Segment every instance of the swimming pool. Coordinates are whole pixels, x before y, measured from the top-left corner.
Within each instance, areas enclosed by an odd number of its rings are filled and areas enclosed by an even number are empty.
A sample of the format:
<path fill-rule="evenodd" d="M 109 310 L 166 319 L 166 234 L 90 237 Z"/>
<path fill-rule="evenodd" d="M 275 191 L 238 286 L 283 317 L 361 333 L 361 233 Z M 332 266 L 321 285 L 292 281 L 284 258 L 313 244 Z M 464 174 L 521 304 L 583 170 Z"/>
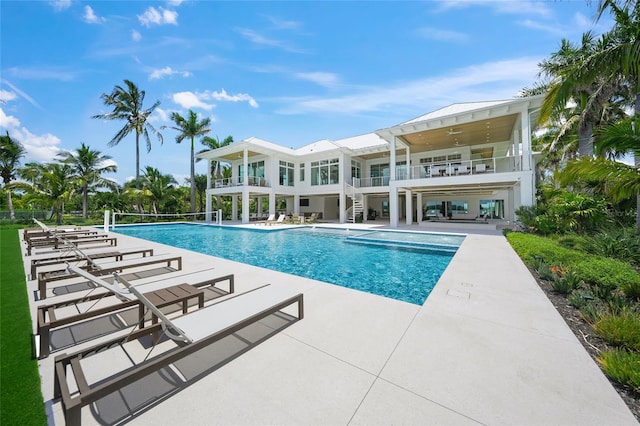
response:
<path fill-rule="evenodd" d="M 416 304 L 422 305 L 448 265 L 465 236 L 457 235 L 414 233 L 387 231 L 362 231 L 305 227 L 272 231 L 190 224 L 165 224 L 161 225 L 117 226 L 115 232 L 227 259 L 318 280 Z"/>

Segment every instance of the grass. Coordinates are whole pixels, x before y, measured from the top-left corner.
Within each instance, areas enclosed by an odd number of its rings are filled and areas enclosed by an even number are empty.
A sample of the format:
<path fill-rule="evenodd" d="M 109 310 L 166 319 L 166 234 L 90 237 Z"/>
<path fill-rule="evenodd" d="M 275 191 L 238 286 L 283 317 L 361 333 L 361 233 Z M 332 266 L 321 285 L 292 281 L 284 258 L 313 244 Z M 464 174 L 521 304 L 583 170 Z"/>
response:
<path fill-rule="evenodd" d="M 31 340 L 32 328 L 26 282 L 20 248 L 18 230 L 21 226 L 0 226 L 0 250 L 2 254 L 0 265 L 0 360 L 0 425 L 46 425 L 47 421 L 45 412 L 37 361 L 32 358 L 32 344 Z"/>

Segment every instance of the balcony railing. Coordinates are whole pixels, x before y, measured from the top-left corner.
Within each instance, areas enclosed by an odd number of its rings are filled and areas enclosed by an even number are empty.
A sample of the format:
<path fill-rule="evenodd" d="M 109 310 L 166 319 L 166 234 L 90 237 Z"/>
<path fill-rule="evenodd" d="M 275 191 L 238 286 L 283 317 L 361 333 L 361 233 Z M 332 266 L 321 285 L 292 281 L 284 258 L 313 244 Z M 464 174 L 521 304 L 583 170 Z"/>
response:
<path fill-rule="evenodd" d="M 463 176 L 484 174 L 491 173 L 498 173 L 511 172 L 516 170 L 516 157 L 497 157 L 484 159 L 470 160 L 459 160 L 444 162 L 425 163 L 410 167 L 404 166 L 396 166 L 396 180 L 401 180 L 435 178 L 440 178 L 454 176 Z M 354 186 L 363 187 L 369 187 L 388 186 L 390 178 L 386 176 L 354 179 Z"/>
<path fill-rule="evenodd" d="M 244 178 L 226 178 L 224 179 L 218 179 L 213 182 L 213 188 L 219 188 L 239 186 L 244 186 Z M 248 177 L 248 185 L 253 186 L 270 187 L 269 183 L 265 178 L 253 177 Z"/>

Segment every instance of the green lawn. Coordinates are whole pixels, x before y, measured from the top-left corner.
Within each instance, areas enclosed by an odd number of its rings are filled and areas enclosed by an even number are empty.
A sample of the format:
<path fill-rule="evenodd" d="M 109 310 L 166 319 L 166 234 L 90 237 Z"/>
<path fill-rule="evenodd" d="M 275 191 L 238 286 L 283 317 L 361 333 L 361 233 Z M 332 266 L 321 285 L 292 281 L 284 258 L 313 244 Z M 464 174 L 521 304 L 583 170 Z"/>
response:
<path fill-rule="evenodd" d="M 47 419 L 45 413 L 37 362 L 32 357 L 32 330 L 26 282 L 20 250 L 18 231 L 20 226 L 0 226 L 0 369 L 0 425 L 47 425 Z"/>

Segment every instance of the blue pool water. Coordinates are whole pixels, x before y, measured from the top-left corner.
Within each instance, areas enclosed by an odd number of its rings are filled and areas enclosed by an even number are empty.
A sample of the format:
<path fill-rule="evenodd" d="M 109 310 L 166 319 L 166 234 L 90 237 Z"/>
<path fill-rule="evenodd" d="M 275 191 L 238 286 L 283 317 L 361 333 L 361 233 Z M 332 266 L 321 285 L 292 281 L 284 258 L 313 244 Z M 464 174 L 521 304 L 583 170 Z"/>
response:
<path fill-rule="evenodd" d="M 416 304 L 423 304 L 465 237 L 456 235 L 413 233 L 386 231 L 361 231 L 304 227 L 285 230 L 270 231 L 188 224 L 170 224 L 166 225 L 117 226 L 116 232 L 227 259 L 322 281 Z"/>

